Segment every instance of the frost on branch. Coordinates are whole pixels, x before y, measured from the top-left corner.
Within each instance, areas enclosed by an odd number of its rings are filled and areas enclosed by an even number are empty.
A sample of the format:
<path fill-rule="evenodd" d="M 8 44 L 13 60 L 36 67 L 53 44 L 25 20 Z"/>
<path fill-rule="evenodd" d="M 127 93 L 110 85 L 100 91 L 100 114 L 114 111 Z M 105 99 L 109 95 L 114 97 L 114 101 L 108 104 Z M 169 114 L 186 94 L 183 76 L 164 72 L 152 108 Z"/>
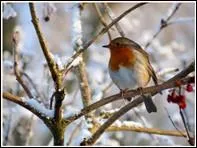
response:
<path fill-rule="evenodd" d="M 43 105 L 39 103 L 38 102 L 38 101 L 34 99 L 30 99 L 25 102 L 26 104 L 31 106 L 31 107 L 35 109 L 44 116 L 46 116 L 48 118 L 53 118 L 54 116 L 54 110 L 50 110 L 45 108 L 44 105 Z"/>

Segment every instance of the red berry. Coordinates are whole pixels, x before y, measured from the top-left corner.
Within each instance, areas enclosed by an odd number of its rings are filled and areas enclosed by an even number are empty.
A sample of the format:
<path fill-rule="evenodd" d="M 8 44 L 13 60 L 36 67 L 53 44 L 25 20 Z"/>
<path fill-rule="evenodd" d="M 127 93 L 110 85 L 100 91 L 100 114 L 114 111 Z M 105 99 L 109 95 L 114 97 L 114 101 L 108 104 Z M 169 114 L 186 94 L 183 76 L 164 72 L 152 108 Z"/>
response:
<path fill-rule="evenodd" d="M 172 98 L 172 96 L 170 95 L 168 95 L 167 100 L 169 102 L 171 102 Z"/>
<path fill-rule="evenodd" d="M 180 95 L 178 96 L 177 97 L 177 101 L 180 102 L 185 101 L 185 96 L 184 95 Z"/>
<path fill-rule="evenodd" d="M 184 101 L 182 101 L 179 103 L 178 104 L 181 109 L 185 109 L 186 107 L 186 102 Z"/>
<path fill-rule="evenodd" d="M 193 88 L 191 84 L 189 84 L 186 86 L 186 90 L 189 92 L 192 92 L 193 90 Z"/>

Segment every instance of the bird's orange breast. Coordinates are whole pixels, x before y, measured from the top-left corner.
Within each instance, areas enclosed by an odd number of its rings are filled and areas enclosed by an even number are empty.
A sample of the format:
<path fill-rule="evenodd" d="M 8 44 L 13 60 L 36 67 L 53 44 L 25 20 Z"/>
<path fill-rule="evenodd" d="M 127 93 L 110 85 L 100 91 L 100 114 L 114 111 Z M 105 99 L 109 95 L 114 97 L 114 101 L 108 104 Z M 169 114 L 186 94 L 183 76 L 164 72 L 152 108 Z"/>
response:
<path fill-rule="evenodd" d="M 120 66 L 128 67 L 128 68 L 132 67 L 135 63 L 136 59 L 136 57 L 132 49 L 126 47 L 122 48 L 110 49 L 111 55 L 109 63 L 109 67 L 112 71 L 116 71 L 119 70 Z"/>

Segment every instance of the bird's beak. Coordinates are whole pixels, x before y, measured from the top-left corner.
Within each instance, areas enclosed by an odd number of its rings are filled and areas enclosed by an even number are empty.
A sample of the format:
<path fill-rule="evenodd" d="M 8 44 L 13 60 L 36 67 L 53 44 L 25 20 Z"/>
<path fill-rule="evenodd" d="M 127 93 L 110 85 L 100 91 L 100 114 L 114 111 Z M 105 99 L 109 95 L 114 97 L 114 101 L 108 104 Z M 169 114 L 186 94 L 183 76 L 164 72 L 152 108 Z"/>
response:
<path fill-rule="evenodd" d="M 111 47 L 109 46 L 111 45 L 105 45 L 101 47 L 107 48 Z"/>

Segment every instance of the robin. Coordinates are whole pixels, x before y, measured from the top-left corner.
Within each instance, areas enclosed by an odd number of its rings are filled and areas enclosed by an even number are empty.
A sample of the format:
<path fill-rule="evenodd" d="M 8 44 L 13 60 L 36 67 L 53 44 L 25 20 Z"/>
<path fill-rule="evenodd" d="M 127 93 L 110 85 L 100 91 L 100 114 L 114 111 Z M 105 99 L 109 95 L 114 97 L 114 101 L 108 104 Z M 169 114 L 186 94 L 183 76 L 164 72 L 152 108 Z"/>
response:
<path fill-rule="evenodd" d="M 120 90 L 123 95 L 127 90 L 131 89 L 142 88 L 146 86 L 149 82 L 151 77 L 152 78 L 156 86 L 158 84 L 156 75 L 150 63 L 149 59 L 149 55 L 135 42 L 127 38 L 123 37 L 119 37 L 114 39 L 107 45 L 105 45 L 102 47 L 109 48 L 110 52 L 109 69 L 109 73 L 112 80 L 117 86 Z M 154 104 L 150 95 L 143 95 L 146 108 L 149 113 L 158 111 L 155 105 L 156 104 Z"/>

